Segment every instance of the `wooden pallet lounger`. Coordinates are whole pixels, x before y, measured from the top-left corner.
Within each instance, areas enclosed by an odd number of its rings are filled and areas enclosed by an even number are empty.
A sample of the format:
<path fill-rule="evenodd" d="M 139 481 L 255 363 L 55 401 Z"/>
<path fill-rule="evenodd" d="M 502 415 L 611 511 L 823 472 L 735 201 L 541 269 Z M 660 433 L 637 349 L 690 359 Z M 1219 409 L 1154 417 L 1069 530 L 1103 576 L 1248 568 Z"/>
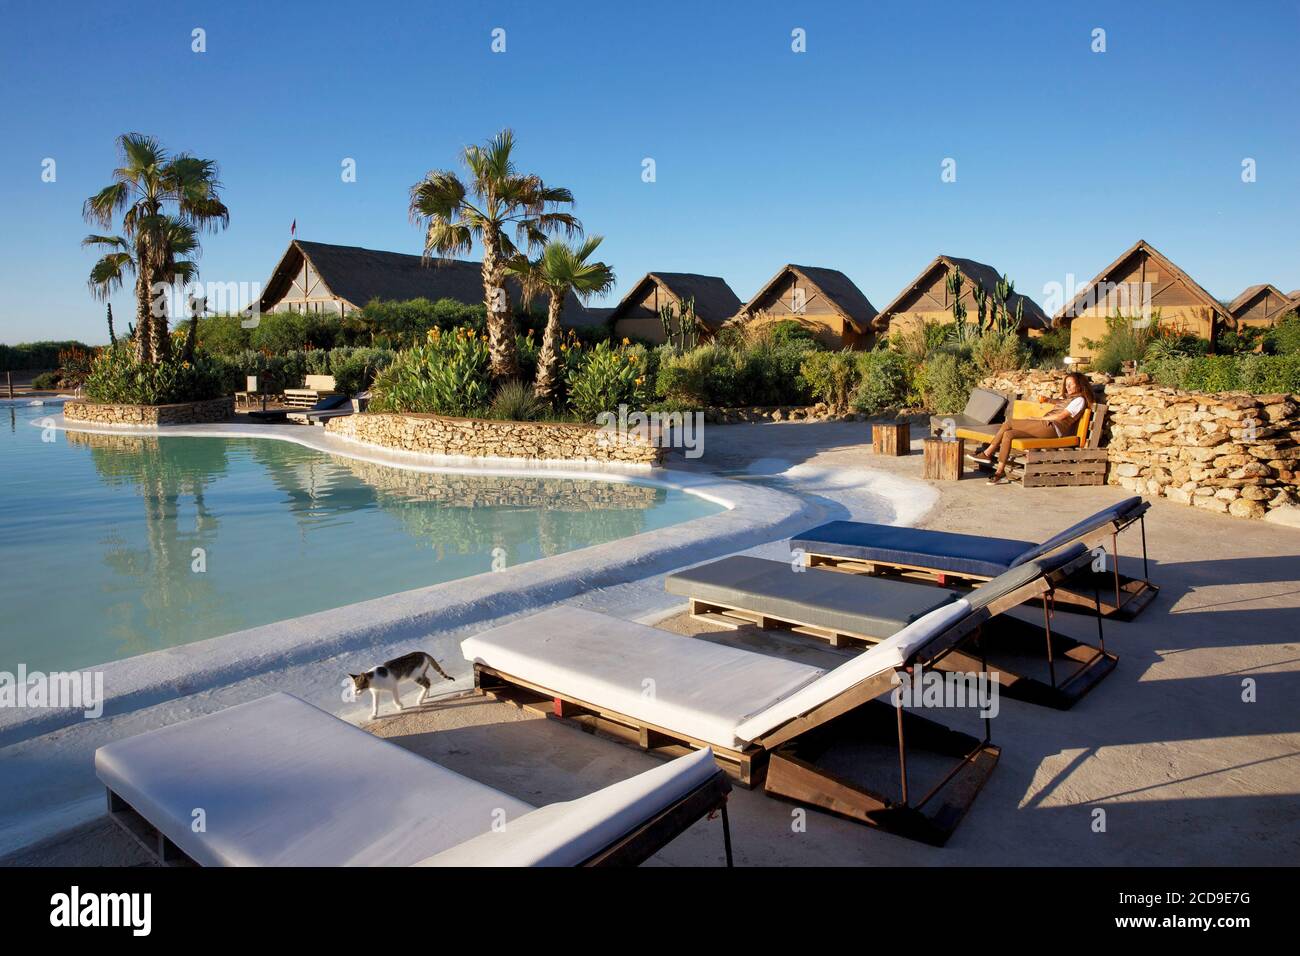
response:
<path fill-rule="evenodd" d="M 710 747 L 717 762 L 747 788 L 763 783 L 767 792 L 938 846 L 946 842 L 996 764 L 999 749 L 990 742 L 987 718 L 983 739 L 956 732 L 901 708 L 874 701 L 895 686 L 899 671 L 937 656 L 940 648 L 962 641 L 989 616 L 959 598 L 934 611 L 830 672 L 808 665 L 680 635 L 572 607 L 558 607 L 471 637 L 461 643 L 466 659 L 474 663 L 478 690 L 667 756 Z M 867 734 L 878 740 L 883 728 L 897 742 L 902 791 L 887 794 L 878 774 L 852 780 L 817 766 L 818 757 L 843 733 Z M 909 791 L 905 757 L 908 744 L 927 746 L 952 760 L 947 774 L 918 799 Z"/>
<path fill-rule="evenodd" d="M 722 810 L 726 860 L 732 862 L 725 801 L 731 785 L 706 753 L 690 755 L 575 800 L 538 809 L 364 731 L 290 695 L 280 693 L 103 746 L 95 753 L 96 772 L 107 788 L 110 817 L 164 862 L 208 865 L 309 866 L 364 865 L 499 866 L 638 865 L 704 816 Z"/>
<path fill-rule="evenodd" d="M 1150 505 L 1135 495 L 1085 518 L 1043 543 L 850 521 L 835 521 L 812 529 L 791 539 L 791 548 L 801 550 L 809 566 L 832 566 L 844 570 L 873 574 L 899 574 L 951 587 L 977 587 L 1014 567 L 1078 542 L 1093 550 L 1110 542 L 1104 570 L 1084 568 L 1054 588 L 1053 601 L 1060 609 L 1093 613 L 1098 596 L 1104 616 L 1131 621 L 1155 598 L 1159 588 L 1149 580 L 1144 517 Z M 1119 571 L 1118 534 L 1136 523 L 1141 529 L 1143 577 L 1127 577 Z"/>
<path fill-rule="evenodd" d="M 667 576 L 666 590 L 689 598 L 692 617 L 730 629 L 751 624 L 764 628 L 783 627 L 839 646 L 878 643 L 929 612 L 960 597 L 958 593 L 907 580 L 838 573 L 830 569 L 800 568 L 797 573 L 789 563 L 735 555 Z M 1114 669 L 1118 656 L 1106 651 L 1098 607 L 1098 647 L 1053 632 L 1052 595 L 1056 585 L 1093 559 L 1087 548 L 1079 544 L 1009 570 L 966 596 L 970 605 L 995 615 L 963 644 L 945 648 L 938 659 L 925 661 L 926 667 L 963 672 L 979 670 L 983 661 L 1007 696 L 1067 710 Z M 1016 671 L 1007 655 L 1046 657 L 1048 681 Z M 1035 598 L 1043 605 L 1043 627 L 1039 627 L 1001 613 Z"/>

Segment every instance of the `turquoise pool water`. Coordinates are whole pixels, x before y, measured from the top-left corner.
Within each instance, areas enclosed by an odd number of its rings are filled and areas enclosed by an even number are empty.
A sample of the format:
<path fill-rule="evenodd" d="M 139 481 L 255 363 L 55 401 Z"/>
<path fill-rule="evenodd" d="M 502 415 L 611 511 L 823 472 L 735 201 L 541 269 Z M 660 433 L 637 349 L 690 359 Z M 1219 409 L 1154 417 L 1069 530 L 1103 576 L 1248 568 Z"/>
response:
<path fill-rule="evenodd" d="M 284 441 L 84 434 L 33 427 L 58 408 L 0 407 L 0 671 L 61 669 L 84 667 L 427 585 L 441 583 L 636 534 L 717 512 L 721 507 L 695 496 L 640 484 L 545 477 L 504 477 L 414 472 L 326 455 Z"/>

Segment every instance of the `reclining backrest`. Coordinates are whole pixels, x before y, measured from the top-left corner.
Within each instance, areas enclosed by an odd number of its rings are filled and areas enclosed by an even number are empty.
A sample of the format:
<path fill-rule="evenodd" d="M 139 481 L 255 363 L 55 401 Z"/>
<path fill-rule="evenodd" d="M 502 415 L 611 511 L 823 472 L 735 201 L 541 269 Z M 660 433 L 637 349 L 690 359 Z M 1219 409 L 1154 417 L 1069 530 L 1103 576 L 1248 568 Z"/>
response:
<path fill-rule="evenodd" d="M 966 599 L 973 609 L 984 608 L 1036 579 L 1047 575 L 1082 556 L 1088 550 L 1083 544 L 1076 544 L 1036 559 L 1017 564 L 999 576 L 990 580 L 968 595 Z"/>
<path fill-rule="evenodd" d="M 963 412 L 964 416 L 976 422 L 984 424 L 991 424 L 1007 405 L 1007 398 L 999 393 L 984 388 L 974 388 L 971 393 Z"/>
<path fill-rule="evenodd" d="M 718 772 L 711 748 L 703 748 L 578 799 L 546 806 L 513 819 L 501 830 L 487 829 L 481 835 L 414 864 L 418 866 L 575 866 L 587 861 L 654 816 L 709 781 Z"/>
<path fill-rule="evenodd" d="M 832 670 L 779 701 L 750 716 L 736 727 L 735 735 L 739 740 L 753 741 L 791 720 L 803 715 L 832 700 L 862 681 L 897 668 L 919 651 L 929 642 L 971 613 L 971 606 L 965 598 L 937 607 L 884 641 Z"/>
<path fill-rule="evenodd" d="M 1028 550 L 1013 561 L 1010 567 L 1015 567 L 1049 553 L 1074 540 L 1113 521 L 1119 520 L 1142 504 L 1141 496 L 1131 496 L 1080 521 L 1044 542 Z"/>

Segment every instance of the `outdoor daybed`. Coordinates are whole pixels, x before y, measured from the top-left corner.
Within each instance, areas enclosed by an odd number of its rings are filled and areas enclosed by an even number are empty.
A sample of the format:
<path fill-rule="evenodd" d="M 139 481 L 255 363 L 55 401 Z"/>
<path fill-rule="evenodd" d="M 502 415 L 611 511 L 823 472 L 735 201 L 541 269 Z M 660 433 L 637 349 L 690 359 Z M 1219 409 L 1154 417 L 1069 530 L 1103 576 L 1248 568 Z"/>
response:
<path fill-rule="evenodd" d="M 1103 615 L 1129 621 L 1153 600 L 1159 589 L 1149 580 L 1144 517 L 1150 505 L 1134 495 L 1080 521 L 1041 544 L 1030 541 L 849 521 L 832 521 L 791 538 L 791 548 L 803 551 L 808 566 L 830 566 L 873 574 L 894 573 L 920 577 L 945 586 L 976 586 L 1024 563 L 1076 542 L 1095 549 L 1111 541 L 1105 569 L 1083 569 L 1054 589 L 1054 601 L 1064 609 L 1092 611 L 1099 589 Z M 1143 578 L 1134 578 L 1121 574 L 1119 567 L 1118 534 L 1136 523 L 1141 529 Z"/>
<path fill-rule="evenodd" d="M 762 783 L 767 792 L 938 846 L 946 842 L 996 764 L 1000 750 L 990 742 L 987 713 L 983 739 L 950 729 L 901 707 L 874 700 L 897 685 L 899 671 L 939 656 L 941 648 L 957 644 L 989 617 L 988 608 L 974 609 L 962 598 L 941 606 L 860 655 L 830 670 L 672 633 L 570 606 L 557 607 L 478 634 L 461 643 L 466 659 L 474 662 L 476 686 L 481 691 L 670 756 L 710 748 L 716 760 L 746 788 Z M 898 743 L 895 757 L 868 762 L 861 779 L 822 769 L 818 762 L 846 739 L 886 744 Z M 942 754 L 953 766 L 919 799 L 910 791 L 906 761 L 909 745 Z M 902 767 L 899 791 L 887 783 Z"/>
<path fill-rule="evenodd" d="M 109 815 L 164 860 L 215 866 L 490 866 L 637 865 L 708 813 L 722 810 L 726 860 L 732 859 L 724 804 L 730 786 L 707 752 L 679 759 L 575 800 L 538 809 L 370 734 L 289 694 L 277 694 L 105 745 L 95 753 L 96 772 L 108 791 Z"/>
<path fill-rule="evenodd" d="M 666 590 L 689 598 L 692 617 L 729 628 L 752 624 L 764 628 L 783 627 L 842 646 L 851 643 L 875 644 L 935 609 L 960 598 L 959 593 L 903 579 L 846 574 L 820 568 L 792 568 L 789 562 L 737 555 L 671 574 L 666 578 Z M 1093 560 L 1086 547 L 1078 544 L 1039 559 L 1016 566 L 967 595 L 972 607 L 988 606 L 997 612 L 1034 599 L 1043 602 L 1043 627 L 999 613 L 980 628 L 978 653 L 973 638 L 963 646 L 946 649 L 941 661 L 927 662 L 927 666 L 962 672 L 980 669 L 987 658 L 987 669 L 1008 696 L 1062 709 L 1069 708 L 1114 669 L 1118 656 L 1106 651 L 1103 638 L 1097 647 L 1052 632 L 1052 594 L 1056 584 Z M 1044 681 L 1017 670 L 1009 657 L 1046 656 L 1048 680 Z M 1064 669 L 1058 681 L 1058 661 Z"/>

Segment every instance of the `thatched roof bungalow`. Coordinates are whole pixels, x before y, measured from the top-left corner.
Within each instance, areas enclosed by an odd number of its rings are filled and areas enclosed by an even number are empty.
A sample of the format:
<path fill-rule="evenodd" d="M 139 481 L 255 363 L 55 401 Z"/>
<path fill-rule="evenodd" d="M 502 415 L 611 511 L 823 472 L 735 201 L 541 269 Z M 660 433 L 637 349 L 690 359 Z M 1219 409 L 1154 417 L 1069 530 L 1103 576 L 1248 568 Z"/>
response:
<path fill-rule="evenodd" d="M 1228 305 L 1228 310 L 1239 325 L 1262 327 L 1270 327 L 1287 313 L 1295 308 L 1294 298 L 1284 294 L 1271 284 L 1263 283 L 1248 287 Z"/>
<path fill-rule="evenodd" d="M 735 315 L 741 302 L 723 278 L 689 273 L 649 272 L 638 281 L 604 319 L 611 327 L 615 338 L 626 337 L 661 344 L 667 340 L 660 316 L 660 309 L 671 305 L 679 316 L 687 303 L 693 301 L 695 312 L 701 324 L 702 337 L 707 338 L 717 331 L 723 323 Z"/>
<path fill-rule="evenodd" d="M 1161 323 L 1213 342 L 1223 327 L 1232 325 L 1233 319 L 1227 309 L 1180 268 L 1144 240 L 1139 240 L 1102 271 L 1053 317 L 1053 326 L 1071 328 L 1069 356 L 1079 359 L 1091 358 L 1092 350 L 1084 343 L 1100 341 L 1107 331 L 1106 318 L 1117 315 L 1154 317 L 1158 312 Z"/>
<path fill-rule="evenodd" d="M 421 256 L 293 239 L 264 286 L 259 304 L 262 312 L 288 311 L 341 314 L 358 310 L 371 300 L 450 299 L 470 305 L 484 302 L 481 262 L 452 259 L 423 260 Z M 569 294 L 561 319 L 569 325 L 585 325 L 594 322 L 574 295 Z M 519 308 L 521 288 L 515 279 L 506 280 L 512 306 Z"/>
<path fill-rule="evenodd" d="M 988 296 L 991 310 L 995 289 L 1002 276 L 993 266 L 967 258 L 939 255 L 880 312 L 873 322 L 874 329 L 882 333 L 897 332 L 926 323 L 946 324 L 953 321 L 952 310 L 953 302 L 947 286 L 948 274 L 958 269 L 965 279 L 960 299 L 966 308 L 968 321 L 976 320 L 975 288 L 980 287 Z M 1009 299 L 1008 308 L 1013 317 L 1018 305 L 1021 311 L 1020 331 L 1025 333 L 1046 331 L 1050 326 L 1050 319 L 1036 301 L 1016 291 Z"/>
<path fill-rule="evenodd" d="M 871 346 L 874 336 L 871 324 L 878 312 L 864 294 L 843 272 L 828 268 L 786 264 L 741 309 L 739 317 L 744 322 L 758 326 L 784 321 L 796 321 L 808 328 L 815 338 L 832 348 L 862 348 Z"/>

